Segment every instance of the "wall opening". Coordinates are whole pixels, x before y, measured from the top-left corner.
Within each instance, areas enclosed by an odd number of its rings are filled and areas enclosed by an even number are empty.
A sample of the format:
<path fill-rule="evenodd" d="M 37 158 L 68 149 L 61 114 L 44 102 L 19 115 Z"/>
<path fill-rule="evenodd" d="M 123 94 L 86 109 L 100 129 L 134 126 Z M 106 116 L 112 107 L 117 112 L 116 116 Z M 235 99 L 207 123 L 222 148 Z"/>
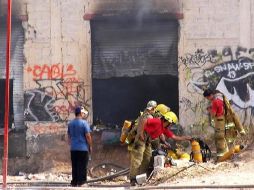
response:
<path fill-rule="evenodd" d="M 5 84 L 6 80 L 4 79 L 0 79 L 0 90 L 1 94 L 0 99 L 0 129 L 3 129 L 4 127 L 5 104 Z M 13 107 L 13 80 L 10 80 L 10 88 L 9 92 L 10 96 L 9 108 L 10 106 L 9 115 L 9 128 L 11 127 L 14 120 Z"/>
<path fill-rule="evenodd" d="M 10 76 L 11 80 L 10 97 L 10 118 L 12 115 L 15 128 L 24 128 L 24 103 L 23 80 L 23 72 L 24 56 L 23 52 L 24 44 L 24 32 L 21 21 L 13 20 L 12 24 L 11 55 Z M 0 63 L 0 76 L 1 82 L 0 86 L 2 94 L 0 98 L 1 103 L 1 111 L 4 111 L 4 101 L 1 100 L 4 99 L 4 92 L 6 69 L 6 18 L 4 17 L 0 19 L 0 58 L 1 56 Z M 2 120 L 2 113 L 1 118 Z"/>
<path fill-rule="evenodd" d="M 92 82 L 93 104 L 93 119 L 94 123 L 98 120 L 107 125 L 121 125 L 125 119 L 135 119 L 144 108 L 147 102 L 152 99 L 160 103 L 167 104 L 171 109 L 177 113 L 179 108 L 178 101 L 178 67 L 177 63 L 178 51 L 178 21 L 171 19 L 149 19 L 145 20 L 125 19 L 107 19 L 101 20 L 91 20 L 92 42 Z"/>

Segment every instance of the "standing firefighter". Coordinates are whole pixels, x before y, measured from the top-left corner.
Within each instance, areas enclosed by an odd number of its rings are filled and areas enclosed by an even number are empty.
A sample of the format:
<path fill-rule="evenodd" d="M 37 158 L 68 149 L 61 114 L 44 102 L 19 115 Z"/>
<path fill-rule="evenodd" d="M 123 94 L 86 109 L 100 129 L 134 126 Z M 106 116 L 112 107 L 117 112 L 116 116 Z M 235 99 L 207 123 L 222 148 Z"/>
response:
<path fill-rule="evenodd" d="M 207 108 L 211 116 L 214 120 L 215 136 L 215 142 L 217 153 L 217 158 L 219 158 L 225 154 L 228 150 L 228 147 L 225 135 L 226 133 L 226 125 L 232 125 L 232 123 L 239 132 L 243 135 L 245 134 L 243 127 L 240 122 L 239 119 L 234 112 L 225 96 L 220 92 L 217 90 L 214 90 L 208 89 L 204 91 L 203 96 L 208 99 L 211 103 L 211 106 Z"/>
<path fill-rule="evenodd" d="M 132 130 L 131 129 L 130 135 L 134 137 L 134 142 L 129 145 L 128 149 L 130 153 L 130 179 L 131 185 L 135 185 L 136 181 L 136 176 L 142 173 L 146 173 L 149 166 L 152 154 L 151 144 L 149 141 L 148 137 L 144 131 L 144 123 L 145 125 L 147 119 L 149 118 L 153 118 L 153 115 L 155 111 L 155 109 L 157 105 L 156 101 L 152 101 L 154 100 L 148 102 L 146 108 L 141 116 L 138 118 L 136 123 Z"/>

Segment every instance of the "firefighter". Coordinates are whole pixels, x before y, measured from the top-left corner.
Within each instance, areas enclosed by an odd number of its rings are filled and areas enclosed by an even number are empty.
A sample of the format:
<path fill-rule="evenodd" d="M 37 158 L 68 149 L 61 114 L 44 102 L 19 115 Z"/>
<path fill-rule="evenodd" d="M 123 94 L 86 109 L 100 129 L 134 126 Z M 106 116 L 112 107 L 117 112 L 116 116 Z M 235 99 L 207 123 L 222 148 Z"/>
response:
<path fill-rule="evenodd" d="M 241 135 L 245 135 L 245 131 L 239 119 L 235 113 L 234 112 L 229 102 L 225 96 L 220 91 L 216 90 L 207 89 L 203 92 L 203 96 L 208 99 L 211 103 L 211 106 L 207 108 L 210 114 L 214 121 L 215 135 L 215 142 L 217 153 L 217 159 L 218 159 L 224 155 L 228 150 L 228 145 L 227 143 L 225 133 L 226 135 L 226 130 L 225 128 L 227 124 L 232 125 L 233 124 L 236 129 Z"/>
<path fill-rule="evenodd" d="M 152 140 L 157 138 L 161 136 L 162 134 L 166 136 L 167 138 L 171 138 L 175 140 L 181 140 L 179 141 L 186 140 L 190 140 L 193 138 L 189 136 L 178 136 L 173 133 L 170 129 L 170 127 L 178 122 L 178 119 L 174 112 L 171 111 L 164 114 L 163 114 L 161 118 L 154 118 L 148 119 L 145 125 L 144 130 L 145 132 Z"/>
<path fill-rule="evenodd" d="M 155 112 L 155 109 L 157 105 L 157 101 L 152 100 L 148 102 L 146 107 L 144 111 L 141 116 L 139 116 L 135 125 L 131 131 L 130 132 L 130 136 L 135 136 L 134 138 L 134 142 L 131 143 L 128 147 L 128 148 L 130 155 L 130 182 L 133 187 L 136 183 L 136 176 L 143 173 L 146 173 L 148 166 L 149 168 L 150 161 L 152 154 L 151 144 L 149 141 L 148 137 L 144 132 L 144 123 L 145 125 L 147 119 L 152 118 Z"/>
<path fill-rule="evenodd" d="M 174 135 L 174 133 L 170 130 L 170 126 L 174 125 L 173 124 L 178 122 L 178 119 L 176 115 L 172 112 L 167 112 L 160 117 L 162 118 L 154 118 L 150 117 L 145 120 L 144 127 L 144 134 L 146 141 L 138 141 L 137 147 L 132 149 L 131 154 L 131 160 L 130 175 L 131 185 L 135 185 L 136 181 L 136 175 L 143 173 L 145 173 L 149 174 L 149 166 L 152 155 L 151 148 L 151 140 L 153 140 L 159 138 L 164 142 L 162 143 L 166 143 L 165 138 L 164 139 L 160 138 L 163 136 L 164 137 L 171 138 L 175 140 L 189 140 L 193 139 L 189 136 L 180 136 Z M 138 173 L 136 169 L 140 164 L 141 164 L 142 169 L 141 167 Z M 146 143 L 145 145 L 143 144 Z"/>
<path fill-rule="evenodd" d="M 203 96 L 211 102 L 211 107 L 210 105 L 207 109 L 214 121 L 215 136 L 215 142 L 217 154 L 217 159 L 222 156 L 228 151 L 228 147 L 225 136 L 225 112 L 224 107 L 223 94 L 217 91 L 214 91 L 210 89 L 206 89 L 203 93 Z"/>
<path fill-rule="evenodd" d="M 156 117 L 160 117 L 164 114 L 170 111 L 170 108 L 164 104 L 158 104 L 155 110 L 155 115 Z"/>
<path fill-rule="evenodd" d="M 160 149 L 162 144 L 164 146 L 167 148 L 170 148 L 170 144 L 168 143 L 167 142 L 165 136 L 163 134 L 158 138 L 154 139 L 151 141 L 151 145 L 153 150 Z M 170 111 L 170 108 L 164 104 L 158 104 L 155 110 L 155 112 L 154 117 L 159 118 L 160 118 L 165 114 Z M 160 143 L 162 142 L 163 144 Z"/>
<path fill-rule="evenodd" d="M 178 136 L 173 133 L 170 129 L 174 124 L 178 123 L 178 119 L 176 115 L 171 111 L 164 114 L 163 114 L 161 118 L 156 118 L 148 119 L 145 125 L 144 130 L 151 140 L 157 139 L 159 138 L 162 142 L 162 144 L 166 144 L 167 145 L 165 138 L 169 138 L 175 140 L 175 141 L 192 140 L 192 137 L 188 136 Z"/>

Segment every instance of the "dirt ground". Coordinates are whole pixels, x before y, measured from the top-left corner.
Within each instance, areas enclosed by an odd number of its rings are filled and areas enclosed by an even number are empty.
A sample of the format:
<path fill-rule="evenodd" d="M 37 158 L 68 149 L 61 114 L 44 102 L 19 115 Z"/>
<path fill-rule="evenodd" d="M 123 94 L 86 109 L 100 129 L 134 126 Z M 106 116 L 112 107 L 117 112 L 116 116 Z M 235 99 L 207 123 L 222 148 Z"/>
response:
<path fill-rule="evenodd" d="M 254 185 L 254 144 L 245 148 L 241 153 L 237 154 L 230 160 L 220 163 L 216 163 L 212 160 L 206 163 L 196 164 L 192 165 L 193 163 L 185 161 L 176 161 L 178 166 L 172 166 L 161 170 L 154 173 L 153 177 L 151 178 L 145 186 L 165 186 L 169 185 L 178 186 L 215 185 Z M 10 182 L 25 182 L 23 181 L 32 182 L 59 182 L 64 184 L 68 184 L 71 179 L 71 170 L 70 165 L 56 163 L 54 168 L 46 172 L 37 174 L 28 174 L 20 172 L 18 176 L 8 176 L 7 181 Z M 115 165 L 104 165 L 102 164 L 95 168 L 93 175 L 96 176 L 108 175 L 113 174 L 118 171 L 124 169 Z M 128 181 L 127 176 L 121 176 L 112 180 L 102 181 L 97 184 L 106 185 L 125 185 L 129 184 Z M 91 175 L 89 178 L 91 179 Z"/>
<path fill-rule="evenodd" d="M 162 170 L 156 172 L 146 185 L 149 186 L 165 186 L 169 185 L 180 186 L 188 186 L 211 185 L 254 185 L 254 145 L 252 145 L 243 150 L 241 153 L 237 154 L 230 160 L 224 162 L 216 163 L 212 160 L 206 163 L 196 164 L 193 165 L 193 163 L 185 161 L 176 161 L 178 166 L 169 167 Z M 104 184 L 113 184 L 111 185 L 120 184 L 125 184 L 126 182 L 124 178 L 120 178 L 119 182 L 110 181 L 101 183 Z"/>
<path fill-rule="evenodd" d="M 233 159 L 228 161 L 219 163 L 215 163 L 212 161 L 207 163 L 197 164 L 190 167 L 186 169 L 179 173 L 176 173 L 187 167 L 182 167 L 169 168 L 162 171 L 158 173 L 154 179 L 152 179 L 150 183 L 153 185 L 168 185 L 166 184 L 175 185 L 181 185 L 179 186 L 188 185 L 195 185 L 193 186 L 200 185 L 250 185 L 250 184 L 254 185 L 254 179 L 253 181 L 254 173 L 254 158 L 253 145 L 251 149 L 247 150 L 240 154 L 235 156 Z"/>

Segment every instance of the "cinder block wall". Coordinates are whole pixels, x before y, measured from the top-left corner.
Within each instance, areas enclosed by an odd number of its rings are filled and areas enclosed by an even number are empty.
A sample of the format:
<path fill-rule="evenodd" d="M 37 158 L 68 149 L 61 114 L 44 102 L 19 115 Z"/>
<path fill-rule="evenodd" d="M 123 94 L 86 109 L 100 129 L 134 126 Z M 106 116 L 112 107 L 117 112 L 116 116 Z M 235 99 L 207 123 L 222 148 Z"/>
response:
<path fill-rule="evenodd" d="M 181 90 L 179 91 L 180 121 L 192 134 L 199 134 L 205 136 L 210 135 L 209 120 L 206 109 L 207 103 L 202 96 L 203 89 L 208 86 L 219 89 L 232 101 L 233 107 L 240 117 L 242 121 L 247 128 L 253 125 L 253 91 L 254 87 L 253 82 L 253 73 L 254 69 L 253 56 L 253 7 L 254 5 L 252 1 L 236 0 L 227 0 L 223 1 L 215 0 L 200 0 L 198 1 L 183 1 L 183 8 L 184 18 L 181 22 L 181 30 L 180 28 L 181 37 L 179 49 L 179 85 Z"/>
<path fill-rule="evenodd" d="M 83 19 L 85 3 L 84 0 L 40 0 L 36 1 L 26 1 L 27 21 L 23 22 L 25 33 L 24 56 L 25 54 L 24 73 L 24 95 L 25 101 L 24 106 L 25 108 L 24 113 L 26 130 L 27 150 L 27 155 L 33 157 L 41 155 L 42 160 L 52 155 L 54 160 L 63 161 L 69 161 L 69 147 L 66 140 L 66 122 L 74 118 L 73 109 L 78 105 L 84 105 L 89 112 L 88 120 L 91 122 L 92 115 L 91 110 L 91 81 L 90 40 L 89 23 Z M 48 140 L 52 141 L 50 144 Z"/>

